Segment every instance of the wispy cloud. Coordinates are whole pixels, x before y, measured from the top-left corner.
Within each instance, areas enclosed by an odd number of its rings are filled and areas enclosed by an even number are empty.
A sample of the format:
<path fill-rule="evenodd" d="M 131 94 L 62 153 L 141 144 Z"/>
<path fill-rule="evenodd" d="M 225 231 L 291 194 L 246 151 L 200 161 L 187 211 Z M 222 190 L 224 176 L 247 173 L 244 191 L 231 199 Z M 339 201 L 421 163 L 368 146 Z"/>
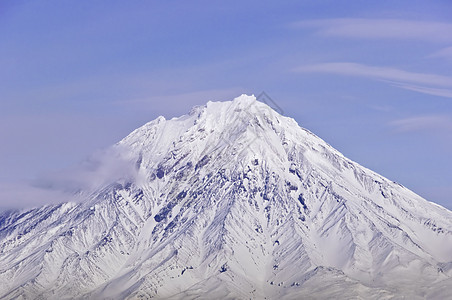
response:
<path fill-rule="evenodd" d="M 394 68 L 370 66 L 362 64 L 347 62 L 336 62 L 334 63 L 323 63 L 319 64 L 302 66 L 295 69 L 295 71 L 302 72 L 309 72 L 330 73 L 334 74 L 355 76 L 368 77 L 385 80 L 389 80 L 433 85 L 440 86 L 448 86 L 452 87 L 452 77 L 433 74 L 410 72 Z"/>
<path fill-rule="evenodd" d="M 452 42 L 452 23 L 438 22 L 418 21 L 395 19 L 375 19 L 353 18 L 340 18 L 338 19 L 324 19 L 303 21 L 292 23 L 292 27 L 299 28 L 316 28 L 318 34 L 329 36 L 370 39 L 404 39 L 419 40 L 435 42 Z"/>
<path fill-rule="evenodd" d="M 393 85 L 397 87 L 417 92 L 431 95 L 443 97 L 452 98 L 452 90 L 450 89 L 438 88 L 426 87 L 414 85 L 398 83 L 394 83 Z"/>
<path fill-rule="evenodd" d="M 432 95 L 446 97 L 452 97 L 452 77 L 434 74 L 411 72 L 399 69 L 388 67 L 379 67 L 347 62 L 335 62 L 333 63 L 325 63 L 301 66 L 295 69 L 296 72 L 313 73 L 325 73 L 349 76 L 365 77 L 378 80 L 389 81 L 392 85 L 409 90 Z"/>
<path fill-rule="evenodd" d="M 136 182 L 139 184 L 145 179 L 138 169 L 136 163 L 138 158 L 131 154 L 130 150 L 123 147 L 117 144 L 106 149 L 98 151 L 81 163 L 75 166 L 61 170 L 47 173 L 32 181 L 0 182 L 0 210 L 32 208 L 47 204 L 55 204 L 65 202 L 80 202 L 92 197 L 92 192 L 99 190 L 111 184 L 115 183 Z"/>
<path fill-rule="evenodd" d="M 447 47 L 439 50 L 439 51 L 433 53 L 428 57 L 434 57 L 443 58 L 452 62 L 452 45 L 451 47 Z"/>
<path fill-rule="evenodd" d="M 59 190 L 44 188 L 35 186 L 27 182 L 0 182 L 0 211 L 15 209 L 27 209 L 49 204 L 55 204 L 65 202 L 76 202 L 81 201 L 81 198 L 71 193 L 67 193 Z"/>
<path fill-rule="evenodd" d="M 97 190 L 106 186 L 112 183 L 123 181 L 136 181 L 141 176 L 136 168 L 136 162 L 139 157 L 134 157 L 131 151 L 124 146 L 116 145 L 100 150 L 93 154 L 79 165 L 59 171 L 46 174 L 35 181 L 35 186 L 52 190 L 59 190 L 68 193 L 74 193 L 80 191 L 89 192 Z"/>
<path fill-rule="evenodd" d="M 392 121 L 388 124 L 391 126 L 398 132 L 408 132 L 426 130 L 432 130 L 444 132 L 452 132 L 452 118 L 448 116 L 444 115 L 424 115 L 422 116 L 418 116 L 400 119 Z"/>

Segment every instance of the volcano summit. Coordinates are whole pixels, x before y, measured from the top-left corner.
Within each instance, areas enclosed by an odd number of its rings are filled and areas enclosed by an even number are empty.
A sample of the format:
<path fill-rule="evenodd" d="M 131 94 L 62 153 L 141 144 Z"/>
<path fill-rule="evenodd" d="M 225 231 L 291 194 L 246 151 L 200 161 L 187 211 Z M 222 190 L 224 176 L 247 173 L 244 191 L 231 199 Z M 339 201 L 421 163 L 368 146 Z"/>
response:
<path fill-rule="evenodd" d="M 209 102 L 206 106 L 196 107 L 187 115 L 169 120 L 160 117 L 136 130 L 113 147 L 120 159 L 127 162 L 133 171 L 117 175 L 118 179 L 81 193 L 85 201 L 64 203 L 15 212 L 3 213 L 0 217 L 0 299 L 244 299 L 363 298 L 367 299 L 418 298 L 452 299 L 452 212 L 422 198 L 405 188 L 351 161 L 311 132 L 300 127 L 293 119 L 282 116 L 252 96 L 243 95 L 230 102 Z"/>

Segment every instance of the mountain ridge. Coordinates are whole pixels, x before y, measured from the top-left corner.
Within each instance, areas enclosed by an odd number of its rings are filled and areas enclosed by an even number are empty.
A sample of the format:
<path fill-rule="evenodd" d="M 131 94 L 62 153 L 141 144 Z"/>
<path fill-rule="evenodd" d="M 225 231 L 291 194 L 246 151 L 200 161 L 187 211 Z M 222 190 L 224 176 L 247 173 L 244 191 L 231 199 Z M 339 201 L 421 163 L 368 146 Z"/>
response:
<path fill-rule="evenodd" d="M 324 298 L 337 297 L 342 298 L 359 297 L 386 299 L 403 296 L 436 298 L 452 296 L 447 287 L 452 286 L 452 212 L 427 201 L 405 188 L 350 160 L 311 132 L 298 126 L 295 120 L 280 115 L 251 96 L 243 95 L 230 102 L 208 102 L 206 106 L 194 107 L 188 115 L 169 120 L 159 117 L 134 131 L 113 147 L 119 160 L 131 163 L 134 172 L 127 171 L 119 180 L 93 188 L 81 203 L 69 203 L 47 206 L 5 216 L 0 220 L 0 282 L 6 283 L 0 290 L 0 297 L 69 298 L 128 298 L 132 299 L 165 298 L 251 298 L 262 299 L 311 297 Z"/>

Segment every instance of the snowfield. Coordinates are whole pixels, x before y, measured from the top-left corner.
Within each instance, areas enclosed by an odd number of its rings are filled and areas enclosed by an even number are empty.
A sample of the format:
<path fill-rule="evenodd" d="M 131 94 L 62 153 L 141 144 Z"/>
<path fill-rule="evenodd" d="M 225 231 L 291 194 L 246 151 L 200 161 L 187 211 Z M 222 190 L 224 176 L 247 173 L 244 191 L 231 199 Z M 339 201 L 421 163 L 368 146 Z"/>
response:
<path fill-rule="evenodd" d="M 282 116 L 252 96 L 243 95 L 230 102 L 209 102 L 206 106 L 196 107 L 187 115 L 169 120 L 160 117 L 136 130 L 113 147 L 119 158 L 133 166 L 134 172 L 128 171 L 119 179 L 83 192 L 84 202 L 64 203 L 0 215 L 0 299 L 333 299 L 452 299 L 452 212 L 420 197 L 402 186 L 383 177 L 348 159 L 312 133 L 300 127 L 293 119 Z"/>

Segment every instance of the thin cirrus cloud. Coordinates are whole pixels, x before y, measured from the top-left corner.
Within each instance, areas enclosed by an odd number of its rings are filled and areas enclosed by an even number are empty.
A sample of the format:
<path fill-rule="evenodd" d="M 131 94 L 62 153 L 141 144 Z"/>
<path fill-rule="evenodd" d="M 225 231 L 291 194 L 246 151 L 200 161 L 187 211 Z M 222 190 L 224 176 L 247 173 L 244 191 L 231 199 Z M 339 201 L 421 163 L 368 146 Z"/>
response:
<path fill-rule="evenodd" d="M 364 77 L 378 80 L 389 81 L 393 85 L 405 89 L 426 94 L 444 97 L 452 98 L 452 77 L 426 73 L 421 73 L 411 72 L 395 68 L 387 67 L 380 67 L 348 62 L 334 62 L 332 63 L 324 63 L 309 65 L 305 65 L 294 69 L 295 72 L 310 73 L 323 73 L 349 76 Z"/>
<path fill-rule="evenodd" d="M 90 197 L 93 191 L 102 189 L 113 182 L 121 183 L 144 180 L 136 166 L 136 157 L 129 157 L 129 150 L 118 144 L 103 150 L 99 151 L 78 165 L 61 171 L 46 174 L 37 179 L 30 182 L 0 182 L 0 199 L 4 199 L 7 201 L 0 201 L 0 211 L 5 210 L 26 209 L 41 206 L 47 204 L 56 204 L 66 202 L 81 202 Z"/>
<path fill-rule="evenodd" d="M 428 57 L 433 57 L 444 58 L 444 59 L 452 61 L 452 45 L 451 47 L 447 47 L 439 50 L 439 51 L 433 53 Z"/>
<path fill-rule="evenodd" d="M 377 39 L 411 39 L 435 42 L 452 42 L 452 23 L 439 22 L 419 21 L 396 19 L 375 19 L 353 18 L 340 18 L 336 19 L 325 19 L 301 21 L 292 23 L 291 26 L 295 28 L 316 28 L 319 35 L 354 38 Z"/>
<path fill-rule="evenodd" d="M 400 119 L 390 122 L 389 125 L 393 127 L 397 132 L 407 132 L 423 130 L 433 130 L 435 131 L 440 130 L 448 132 L 452 132 L 452 120 L 449 116 L 443 115 L 424 115 L 422 116 L 418 116 Z"/>
<path fill-rule="evenodd" d="M 425 87 L 421 86 L 406 84 L 398 83 L 394 83 L 393 86 L 421 93 L 437 96 L 449 98 L 452 98 L 452 90 L 448 89 L 440 88 Z"/>

